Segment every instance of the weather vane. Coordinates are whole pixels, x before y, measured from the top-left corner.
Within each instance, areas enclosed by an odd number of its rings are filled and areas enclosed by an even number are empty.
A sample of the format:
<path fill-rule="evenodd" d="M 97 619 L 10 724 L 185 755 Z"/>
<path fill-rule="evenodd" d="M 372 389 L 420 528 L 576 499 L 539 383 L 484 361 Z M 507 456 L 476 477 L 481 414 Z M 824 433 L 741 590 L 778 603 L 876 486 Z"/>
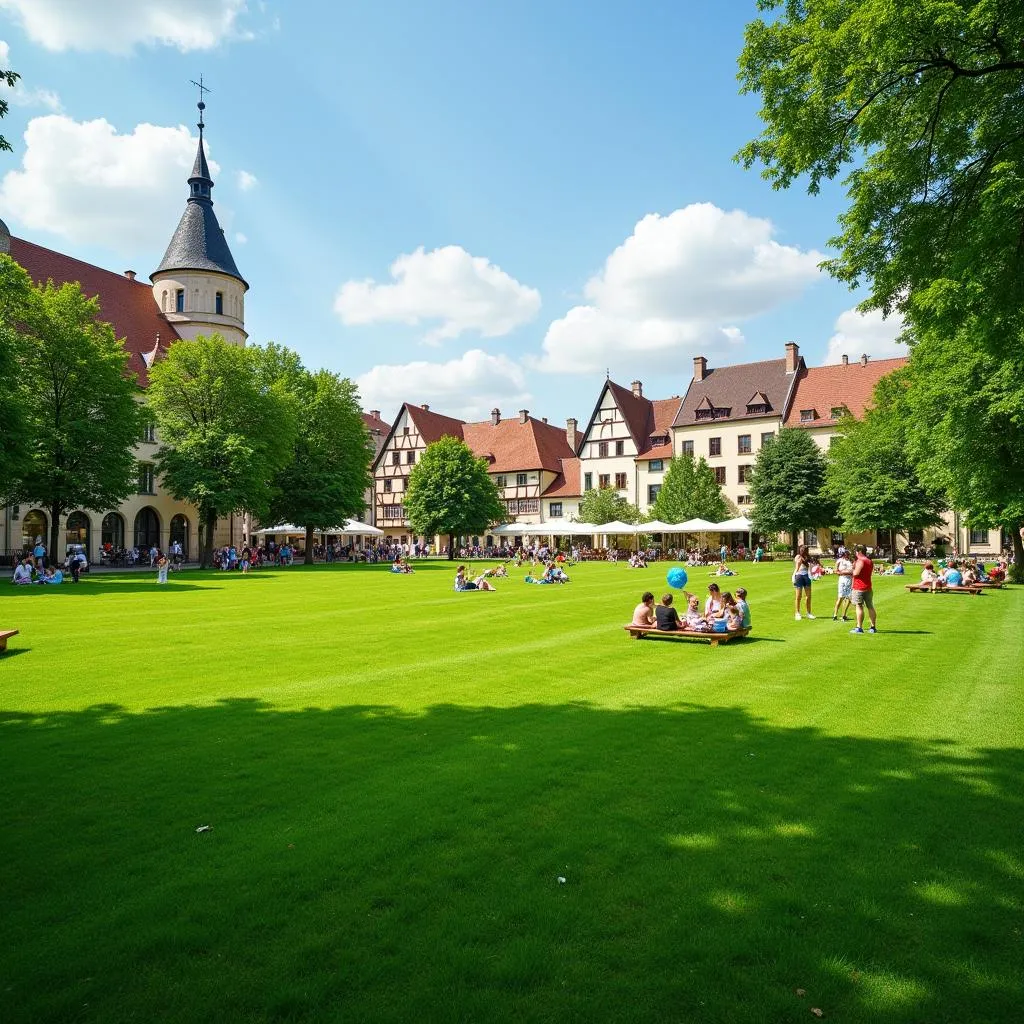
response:
<path fill-rule="evenodd" d="M 191 83 L 199 89 L 199 99 L 197 106 L 200 113 L 200 118 L 197 126 L 201 132 L 204 127 L 203 118 L 203 112 L 206 106 L 204 99 L 204 93 L 208 93 L 212 91 L 203 84 L 203 77 L 201 74 L 199 82 L 190 79 Z"/>

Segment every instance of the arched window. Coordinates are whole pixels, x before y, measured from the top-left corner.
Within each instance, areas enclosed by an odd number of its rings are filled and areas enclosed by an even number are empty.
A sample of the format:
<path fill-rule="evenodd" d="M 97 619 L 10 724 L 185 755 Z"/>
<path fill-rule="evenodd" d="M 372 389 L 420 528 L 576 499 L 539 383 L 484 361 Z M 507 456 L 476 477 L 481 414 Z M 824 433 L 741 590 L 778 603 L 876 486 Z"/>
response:
<path fill-rule="evenodd" d="M 69 551 L 72 545 L 82 545 L 86 554 L 87 558 L 91 558 L 90 545 L 90 521 L 87 515 L 81 511 L 75 511 L 68 516 L 66 528 L 66 546 Z M 61 553 L 61 558 L 66 553 Z"/>
<path fill-rule="evenodd" d="M 26 514 L 22 521 L 22 547 L 26 552 L 31 552 L 38 539 L 44 546 L 48 546 L 48 522 L 46 514 L 40 510 L 34 509 Z"/>
<path fill-rule="evenodd" d="M 173 545 L 176 542 L 180 544 L 184 558 L 188 560 L 189 540 L 189 521 L 185 515 L 178 514 L 171 518 L 169 536 L 169 545 Z"/>
<path fill-rule="evenodd" d="M 142 550 L 155 546 L 159 547 L 160 539 L 160 522 L 158 514 L 152 507 L 146 506 L 137 513 L 134 523 L 134 546 Z"/>
<path fill-rule="evenodd" d="M 124 548 L 125 533 L 124 520 L 120 513 L 110 512 L 104 516 L 101 526 L 101 545 L 106 550 L 120 550 Z"/>

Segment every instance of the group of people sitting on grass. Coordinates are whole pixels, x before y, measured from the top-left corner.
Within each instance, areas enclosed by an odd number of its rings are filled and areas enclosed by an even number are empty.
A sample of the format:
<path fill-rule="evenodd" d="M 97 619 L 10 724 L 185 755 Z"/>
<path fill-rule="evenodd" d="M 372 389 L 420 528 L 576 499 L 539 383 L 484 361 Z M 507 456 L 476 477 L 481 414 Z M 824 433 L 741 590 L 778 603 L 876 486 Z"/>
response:
<path fill-rule="evenodd" d="M 469 579 L 465 565 L 460 565 L 457 570 L 453 589 L 458 592 L 471 591 L 495 591 L 496 589 L 490 582 L 490 578 L 508 578 L 507 569 L 502 565 L 488 569 L 471 580 Z"/>
<path fill-rule="evenodd" d="M 64 582 L 64 572 L 58 567 L 49 566 L 44 569 L 35 567 L 32 558 L 27 557 L 15 566 L 12 578 L 13 585 L 29 585 L 33 584 L 50 585 L 58 585 Z M 77 570 L 74 574 L 74 581 L 78 583 L 78 573 Z"/>
<path fill-rule="evenodd" d="M 538 577 L 528 574 L 525 578 L 525 583 L 538 584 L 561 584 L 570 582 L 570 578 L 565 572 L 561 565 L 554 561 L 549 561 L 545 566 L 543 574 Z"/>
<path fill-rule="evenodd" d="M 921 574 L 921 583 L 928 586 L 932 592 L 950 587 L 973 586 L 989 582 L 1000 582 L 1006 578 L 1006 565 L 1000 564 L 988 571 L 982 562 L 975 562 L 965 559 L 959 561 L 951 559 L 937 569 L 931 560 L 925 562 Z"/>
<path fill-rule="evenodd" d="M 630 555 L 628 563 L 630 568 L 647 568 L 647 560 L 643 551 L 633 551 Z"/>
<path fill-rule="evenodd" d="M 414 570 L 407 560 L 401 554 L 396 554 L 391 565 L 390 572 L 398 574 L 414 574 Z"/>
<path fill-rule="evenodd" d="M 648 591 L 642 595 L 640 604 L 635 608 L 631 625 L 646 628 L 654 628 L 666 632 L 682 631 L 693 632 L 733 632 L 751 627 L 751 614 L 745 588 L 738 588 L 735 595 L 729 592 L 722 593 L 717 584 L 712 583 L 702 612 L 698 596 L 687 591 L 683 592 L 687 603 L 685 612 L 681 617 L 674 605 L 673 595 L 669 593 L 664 595 L 660 604 L 656 605 L 653 593 Z"/>

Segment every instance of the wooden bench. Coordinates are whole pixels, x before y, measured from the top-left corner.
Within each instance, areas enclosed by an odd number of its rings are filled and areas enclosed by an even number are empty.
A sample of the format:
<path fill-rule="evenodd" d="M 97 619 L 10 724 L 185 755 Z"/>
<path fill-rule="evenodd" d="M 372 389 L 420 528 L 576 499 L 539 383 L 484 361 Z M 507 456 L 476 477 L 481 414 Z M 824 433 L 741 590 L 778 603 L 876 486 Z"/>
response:
<path fill-rule="evenodd" d="M 981 581 L 976 585 L 985 589 L 1003 589 L 1005 585 L 1004 581 L 998 580 L 988 580 L 984 581 Z"/>
<path fill-rule="evenodd" d="M 714 646 L 739 637 L 744 637 L 750 632 L 750 628 L 743 628 L 739 630 L 728 632 L 723 632 L 680 630 L 660 630 L 655 627 L 634 626 L 630 624 L 623 627 L 634 639 L 638 640 L 651 636 L 670 639 L 693 640 L 707 642 Z"/>
<path fill-rule="evenodd" d="M 0 631 L 0 652 L 6 651 L 7 643 L 9 638 L 19 634 L 19 630 L 9 630 L 7 631 Z"/>
<path fill-rule="evenodd" d="M 969 586 L 955 586 L 937 587 L 934 593 L 958 593 L 980 595 L 986 588 L 981 585 L 976 584 Z M 931 583 L 906 584 L 905 589 L 911 592 L 932 592 Z"/>

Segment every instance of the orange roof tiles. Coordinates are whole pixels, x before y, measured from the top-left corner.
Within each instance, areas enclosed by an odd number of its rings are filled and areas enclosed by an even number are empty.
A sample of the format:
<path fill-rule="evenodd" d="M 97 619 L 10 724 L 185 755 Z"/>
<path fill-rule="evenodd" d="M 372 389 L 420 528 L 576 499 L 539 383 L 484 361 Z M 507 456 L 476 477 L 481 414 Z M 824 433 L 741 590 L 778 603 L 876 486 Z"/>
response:
<path fill-rule="evenodd" d="M 574 454 L 568 443 L 565 430 L 528 416 L 524 422 L 519 418 L 502 419 L 495 425 L 490 420 L 463 424 L 463 439 L 476 455 L 489 458 L 489 471 L 493 473 L 532 469 L 542 469 L 557 473 L 561 471 L 561 460 L 572 458 Z"/>
<path fill-rule="evenodd" d="M 562 460 L 560 471 L 551 484 L 543 493 L 543 497 L 550 498 L 578 497 L 582 496 L 579 458 L 574 457 Z"/>
<path fill-rule="evenodd" d="M 130 353 L 128 369 L 137 375 L 139 385 L 145 387 L 148 383 L 148 366 L 143 356 L 151 354 L 156 347 L 158 335 L 160 351 L 165 351 L 179 336 L 172 323 L 160 312 L 150 286 L 143 282 L 130 280 L 122 274 L 109 271 L 16 237 L 11 237 L 10 255 L 38 285 L 52 279 L 56 285 L 78 282 L 87 296 L 99 298 L 101 320 L 111 323 L 116 337 L 124 340 L 126 350 Z"/>
<path fill-rule="evenodd" d="M 870 404 L 875 386 L 879 380 L 906 364 L 907 358 L 898 358 L 848 362 L 804 369 L 800 374 L 785 423 L 786 427 L 813 427 L 830 426 L 838 423 L 838 418 L 832 416 L 832 411 L 844 407 L 855 417 L 861 418 Z M 804 410 L 814 411 L 814 418 L 805 420 L 800 417 Z"/>
<path fill-rule="evenodd" d="M 463 421 L 434 412 L 423 406 L 405 403 L 405 408 L 417 431 L 426 444 L 431 444 L 446 436 L 463 439 Z"/>
<path fill-rule="evenodd" d="M 378 416 L 376 416 L 371 412 L 364 412 L 362 414 L 362 419 L 368 430 L 378 434 L 383 437 L 389 433 L 391 429 L 391 425 Z"/>

